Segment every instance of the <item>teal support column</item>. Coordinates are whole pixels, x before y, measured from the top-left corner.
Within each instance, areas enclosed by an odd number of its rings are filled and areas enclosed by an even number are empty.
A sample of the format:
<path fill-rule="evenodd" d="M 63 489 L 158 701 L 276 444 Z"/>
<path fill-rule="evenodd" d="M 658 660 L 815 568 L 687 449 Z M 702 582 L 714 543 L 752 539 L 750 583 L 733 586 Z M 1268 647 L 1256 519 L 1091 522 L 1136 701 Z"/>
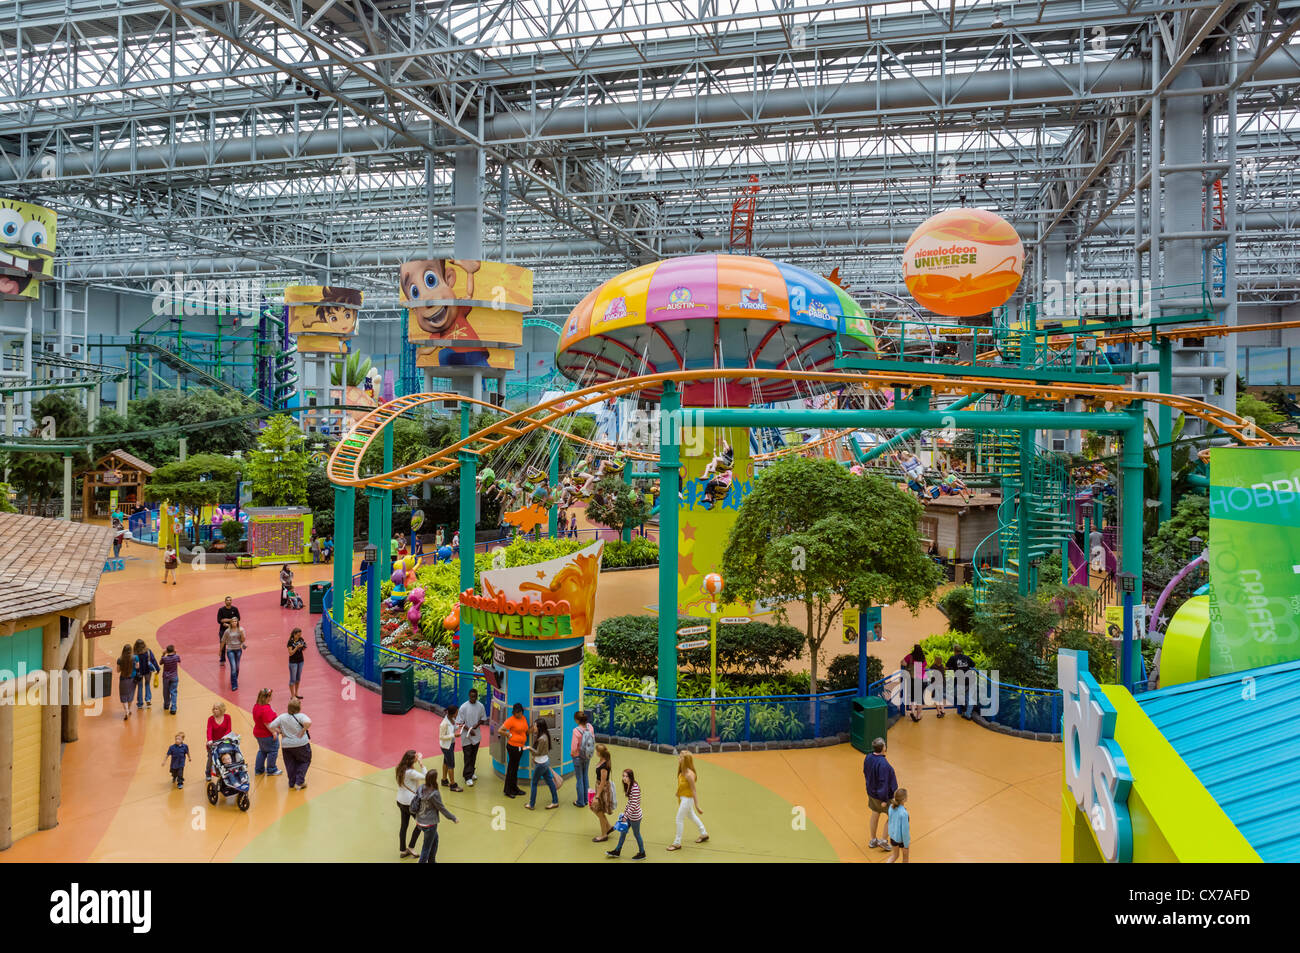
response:
<path fill-rule="evenodd" d="M 367 540 L 369 544 L 375 546 L 379 552 L 376 565 L 378 572 L 383 572 L 383 557 L 388 554 L 388 543 L 383 534 L 383 529 L 381 511 L 383 500 L 383 493 L 380 489 L 368 488 L 364 491 L 367 508 Z M 380 577 L 387 578 L 391 575 L 391 568 Z"/>
<path fill-rule="evenodd" d="M 548 477 L 549 485 L 554 491 L 559 485 L 560 438 L 555 433 L 547 433 L 550 443 Z M 559 504 L 557 500 L 549 507 L 548 520 L 548 531 L 551 539 L 556 539 L 560 536 L 559 515 Z"/>
<path fill-rule="evenodd" d="M 460 588 L 462 592 L 474 587 L 474 570 L 477 458 L 477 454 L 462 451 L 457 454 L 460 463 L 459 474 L 459 546 Z M 459 648 L 457 668 L 461 672 L 472 672 L 474 667 L 474 636 L 472 628 L 462 615 L 459 631 Z M 461 403 L 461 439 L 468 437 L 470 432 L 470 404 Z M 467 681 L 458 687 L 458 697 L 465 698 L 470 686 Z"/>
<path fill-rule="evenodd" d="M 333 601 L 334 615 L 337 620 L 343 620 L 343 606 L 351 586 L 351 574 L 353 558 L 355 488 L 335 486 L 333 576 Z"/>
<path fill-rule="evenodd" d="M 1157 404 L 1158 456 L 1159 490 L 1159 517 L 1161 522 L 1170 519 L 1172 511 L 1172 408 L 1166 403 Z M 1162 338 L 1159 342 L 1159 365 L 1158 388 L 1160 392 L 1165 394 L 1172 393 L 1172 341 Z"/>
<path fill-rule="evenodd" d="M 382 580 L 389 577 L 393 571 L 392 564 L 391 542 L 393 538 L 392 511 L 393 493 L 391 489 L 380 490 L 381 495 L 380 512 L 380 526 L 381 538 L 376 569 L 378 579 Z M 383 465 L 385 474 L 394 470 L 394 423 L 390 421 L 383 429 Z"/>
<path fill-rule="evenodd" d="M 623 467 L 622 473 L 624 486 L 630 489 L 633 485 L 631 460 L 628 460 Z M 622 530 L 621 538 L 623 542 L 627 543 L 631 541 L 632 528 L 629 526 Z"/>
<path fill-rule="evenodd" d="M 677 650 L 676 645 L 677 615 L 679 508 L 681 422 L 679 393 L 675 382 L 669 381 L 664 384 L 660 407 L 660 501 L 657 695 L 661 698 L 677 698 Z M 657 739 L 660 744 L 675 744 L 676 727 L 674 710 L 660 704 L 657 725 Z"/>
<path fill-rule="evenodd" d="M 1144 429 L 1143 402 L 1137 402 L 1129 410 L 1133 423 L 1121 436 L 1120 469 L 1121 492 L 1119 516 L 1120 565 L 1123 572 L 1130 573 L 1135 577 L 1134 606 L 1142 604 L 1143 584 L 1143 535 L 1144 479 L 1143 443 Z M 1129 658 L 1130 672 L 1137 673 L 1140 669 L 1140 641 L 1135 639 L 1132 643 L 1133 657 Z"/>
<path fill-rule="evenodd" d="M 1021 428 L 1020 433 L 1020 451 L 1019 498 L 1017 504 L 1017 555 L 1018 561 L 1017 576 L 1020 595 L 1028 595 L 1035 587 L 1035 583 L 1030 546 L 1032 541 L 1030 531 L 1031 521 L 1030 512 L 1031 506 L 1028 482 L 1036 450 L 1034 440 L 1035 431 L 1028 428 Z M 1023 404 L 1022 410 L 1029 410 L 1027 399 Z"/>

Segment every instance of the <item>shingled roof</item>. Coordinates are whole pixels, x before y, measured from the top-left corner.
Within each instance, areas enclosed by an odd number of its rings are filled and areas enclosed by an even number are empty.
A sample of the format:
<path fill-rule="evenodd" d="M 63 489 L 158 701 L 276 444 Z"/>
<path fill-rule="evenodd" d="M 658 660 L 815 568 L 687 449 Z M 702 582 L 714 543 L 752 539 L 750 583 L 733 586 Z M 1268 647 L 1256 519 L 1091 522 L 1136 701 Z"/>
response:
<path fill-rule="evenodd" d="M 105 561 L 111 551 L 114 532 L 110 527 L 16 514 L 0 513 L 0 622 L 67 610 L 87 604 L 93 600 Z"/>

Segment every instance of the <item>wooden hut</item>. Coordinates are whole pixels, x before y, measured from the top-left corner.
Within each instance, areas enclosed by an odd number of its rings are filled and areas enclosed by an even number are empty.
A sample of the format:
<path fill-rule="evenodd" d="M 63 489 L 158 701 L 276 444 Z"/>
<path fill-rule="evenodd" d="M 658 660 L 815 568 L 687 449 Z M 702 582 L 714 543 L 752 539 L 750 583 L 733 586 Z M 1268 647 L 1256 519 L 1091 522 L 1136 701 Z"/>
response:
<path fill-rule="evenodd" d="M 113 532 L 109 527 L 0 512 L 0 851 L 27 834 L 57 826 L 61 791 L 61 743 L 76 741 L 87 657 L 83 624 L 93 617 L 93 601 L 103 567 L 112 547 Z"/>
<path fill-rule="evenodd" d="M 83 518 L 108 517 L 111 511 L 109 499 L 95 500 L 98 490 L 118 491 L 117 507 L 124 512 L 130 512 L 125 508 L 144 502 L 144 490 L 150 477 L 156 468 L 119 448 L 98 459 L 93 466 L 82 472 L 83 482 Z"/>

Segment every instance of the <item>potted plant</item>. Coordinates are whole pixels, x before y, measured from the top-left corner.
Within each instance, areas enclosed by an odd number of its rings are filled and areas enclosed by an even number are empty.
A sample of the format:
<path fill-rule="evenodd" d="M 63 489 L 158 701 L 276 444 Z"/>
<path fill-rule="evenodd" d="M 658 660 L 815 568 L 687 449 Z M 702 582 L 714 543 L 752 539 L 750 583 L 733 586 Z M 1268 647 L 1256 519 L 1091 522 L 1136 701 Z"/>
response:
<path fill-rule="evenodd" d="M 232 553 L 241 551 L 241 544 L 244 534 L 244 528 L 241 522 L 233 517 L 229 517 L 222 522 L 220 528 L 225 550 Z"/>

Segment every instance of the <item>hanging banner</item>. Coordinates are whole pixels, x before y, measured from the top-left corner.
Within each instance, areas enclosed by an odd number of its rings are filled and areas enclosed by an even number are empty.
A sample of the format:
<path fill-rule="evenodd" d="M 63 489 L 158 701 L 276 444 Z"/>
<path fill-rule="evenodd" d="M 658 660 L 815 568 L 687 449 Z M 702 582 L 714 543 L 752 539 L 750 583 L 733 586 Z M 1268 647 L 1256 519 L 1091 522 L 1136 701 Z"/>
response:
<path fill-rule="evenodd" d="M 521 626 L 510 637 L 558 638 L 587 637 L 592 633 L 598 575 L 604 540 L 561 557 L 525 566 L 483 571 L 480 575 L 481 595 L 461 594 L 462 609 L 467 607 L 491 614 L 520 616 Z M 523 634 L 522 617 L 540 618 L 548 605 L 557 606 L 562 603 L 565 611 L 561 613 L 552 607 L 549 615 L 565 616 L 566 622 L 553 625 L 549 623 L 528 624 L 529 634 Z M 485 616 L 484 625 L 498 621 Z"/>
<path fill-rule="evenodd" d="M 1300 447 L 1221 447 L 1210 451 L 1210 674 L 1221 675 L 1300 658 Z"/>
<path fill-rule="evenodd" d="M 358 311 L 363 302 L 363 294 L 361 290 L 335 286 L 307 285 L 292 285 L 285 288 L 285 301 L 288 306 L 288 331 L 292 334 L 320 335 L 340 337 L 350 337 L 356 330 Z"/>
<path fill-rule="evenodd" d="M 403 263 L 399 272 L 399 293 L 401 306 L 408 309 L 408 341 L 419 344 L 462 345 L 476 344 L 485 347 L 516 347 L 522 345 L 522 314 L 532 307 L 532 273 L 529 269 L 505 263 L 473 260 L 421 259 Z"/>
<path fill-rule="evenodd" d="M 859 638 L 860 630 L 860 610 L 855 607 L 847 607 L 843 610 L 842 619 L 842 640 L 844 644 L 855 644 Z"/>
<path fill-rule="evenodd" d="M 683 473 L 682 477 L 683 501 L 679 503 L 678 563 L 678 608 L 683 616 L 709 617 L 710 596 L 701 589 L 704 576 L 721 570 L 726 544 L 742 500 L 751 490 L 754 470 L 748 428 L 705 429 L 689 428 L 683 435 L 682 449 Z M 719 613 L 729 616 L 750 615 L 754 608 L 748 603 L 734 602 L 718 606 Z"/>

